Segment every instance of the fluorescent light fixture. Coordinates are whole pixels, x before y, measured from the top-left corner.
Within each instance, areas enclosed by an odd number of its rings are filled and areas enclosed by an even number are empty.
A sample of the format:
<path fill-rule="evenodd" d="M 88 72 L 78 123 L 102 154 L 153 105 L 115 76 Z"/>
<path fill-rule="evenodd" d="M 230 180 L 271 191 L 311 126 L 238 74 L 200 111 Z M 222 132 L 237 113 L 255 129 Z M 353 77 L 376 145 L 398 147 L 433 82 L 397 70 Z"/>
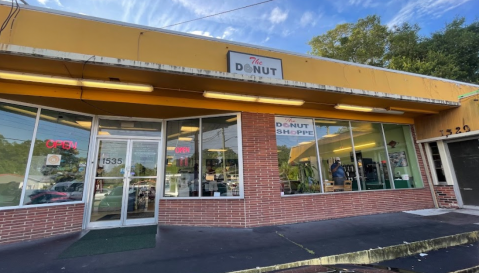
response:
<path fill-rule="evenodd" d="M 130 91 L 145 92 L 152 92 L 154 87 L 150 85 L 107 81 L 71 78 L 54 76 L 37 74 L 25 73 L 8 71 L 0 70 L 0 79 L 32 82 L 62 85 L 73 86 L 79 86 L 96 88 L 109 89 Z"/>
<path fill-rule="evenodd" d="M 273 98 L 263 97 L 258 97 L 257 103 L 258 102 L 263 103 L 276 104 L 287 105 L 300 106 L 304 104 L 304 100 L 288 99 Z"/>
<path fill-rule="evenodd" d="M 334 137 L 340 135 L 338 134 L 328 134 L 321 137 L 329 138 Z"/>
<path fill-rule="evenodd" d="M 405 113 L 402 111 L 393 110 L 389 110 L 381 108 L 373 108 L 373 112 L 376 113 L 382 113 L 386 114 L 401 115 Z"/>
<path fill-rule="evenodd" d="M 309 157 L 304 157 L 306 158 L 301 158 L 300 161 L 301 162 L 309 161 Z"/>
<path fill-rule="evenodd" d="M 370 107 L 358 106 L 342 104 L 337 104 L 335 107 L 336 109 L 341 110 L 357 111 L 364 112 L 372 112 L 374 108 Z"/>
<path fill-rule="evenodd" d="M 256 102 L 258 97 L 254 96 L 236 94 L 231 94 L 218 92 L 210 91 L 204 91 L 203 96 L 207 98 L 222 99 L 229 100 L 233 100 L 251 102 Z"/>
<path fill-rule="evenodd" d="M 215 152 L 224 152 L 228 150 L 226 149 L 208 149 L 208 151 Z"/>
<path fill-rule="evenodd" d="M 98 135 L 110 135 L 110 133 L 106 131 L 100 131 L 99 130 Z"/>
<path fill-rule="evenodd" d="M 324 120 L 315 120 L 315 123 L 320 125 L 323 124 L 336 124 L 337 122 L 338 121 Z"/>
<path fill-rule="evenodd" d="M 169 151 L 173 151 L 177 148 L 175 147 L 167 147 L 167 150 Z"/>
<path fill-rule="evenodd" d="M 178 140 L 181 141 L 192 141 L 193 138 L 187 137 L 179 137 Z"/>
<path fill-rule="evenodd" d="M 372 146 L 376 144 L 375 142 L 370 142 L 372 143 L 369 143 L 358 145 L 353 146 L 356 148 L 360 148 L 370 146 Z M 347 150 L 352 149 L 352 147 L 346 147 L 348 148 L 344 148 L 333 150 L 333 152 L 337 152 Z"/>
<path fill-rule="evenodd" d="M 83 127 L 87 127 L 87 128 L 91 127 L 92 122 L 90 121 L 76 121 L 76 123 Z"/>
<path fill-rule="evenodd" d="M 199 129 L 199 127 L 198 127 L 182 126 L 181 129 L 181 131 L 191 132 L 196 131 L 200 130 Z"/>
<path fill-rule="evenodd" d="M 232 122 L 237 120 L 237 117 L 232 117 L 234 118 L 227 119 L 226 122 Z"/>
<path fill-rule="evenodd" d="M 249 102 L 255 102 L 273 104 L 300 106 L 304 104 L 304 100 L 289 99 L 262 97 L 247 95 L 238 94 L 224 93 L 212 91 L 204 91 L 203 96 L 207 98 L 221 99 L 230 100 L 244 101 Z"/>

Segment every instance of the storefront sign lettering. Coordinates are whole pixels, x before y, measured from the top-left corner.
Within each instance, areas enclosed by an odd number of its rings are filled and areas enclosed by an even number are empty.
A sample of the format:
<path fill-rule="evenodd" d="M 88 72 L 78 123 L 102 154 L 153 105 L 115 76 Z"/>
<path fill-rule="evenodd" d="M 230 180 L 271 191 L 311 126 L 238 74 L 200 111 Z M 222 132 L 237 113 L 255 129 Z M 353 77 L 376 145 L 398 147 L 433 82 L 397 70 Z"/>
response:
<path fill-rule="evenodd" d="M 66 150 L 73 149 L 77 149 L 77 142 L 75 142 L 64 140 L 53 140 L 51 139 L 46 141 L 46 147 L 49 148 L 61 148 Z"/>
<path fill-rule="evenodd" d="M 456 127 L 454 131 L 453 131 L 452 129 L 440 130 L 441 136 L 445 136 L 448 137 L 448 136 L 453 134 L 453 132 L 455 132 L 455 134 L 459 134 L 462 133 L 462 129 L 465 132 L 470 132 L 471 130 L 469 126 L 468 125 L 464 125 L 461 129 L 461 127 Z"/>
<path fill-rule="evenodd" d="M 179 154 L 184 153 L 190 153 L 190 148 L 188 147 L 176 147 L 175 149 L 175 153 Z"/>
<path fill-rule="evenodd" d="M 275 117 L 275 123 L 276 135 L 300 136 L 314 137 L 314 129 L 313 124 L 311 119 L 299 119 L 295 118 Z"/>
<path fill-rule="evenodd" d="M 228 53 L 228 72 L 246 75 L 251 75 L 272 78 L 283 79 L 282 64 L 281 59 L 272 58 L 242 53 L 230 51 Z"/>

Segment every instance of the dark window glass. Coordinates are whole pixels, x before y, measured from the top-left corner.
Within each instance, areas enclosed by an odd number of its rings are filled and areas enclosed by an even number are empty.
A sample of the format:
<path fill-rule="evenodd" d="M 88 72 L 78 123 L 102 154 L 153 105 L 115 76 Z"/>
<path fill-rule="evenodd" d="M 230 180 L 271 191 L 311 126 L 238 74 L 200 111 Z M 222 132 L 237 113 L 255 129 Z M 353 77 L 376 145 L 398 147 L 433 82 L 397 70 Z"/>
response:
<path fill-rule="evenodd" d="M 199 196 L 199 135 L 199 119 L 190 119 L 192 120 L 168 121 L 167 126 L 166 157 L 165 162 L 166 166 L 164 192 L 164 197 L 194 197 Z"/>
<path fill-rule="evenodd" d="M 237 119 L 236 116 L 225 116 L 227 117 L 206 118 L 202 120 L 202 162 L 201 166 L 202 196 L 211 196 L 215 197 L 226 196 L 239 196 L 240 188 L 238 177 L 239 176 Z"/>

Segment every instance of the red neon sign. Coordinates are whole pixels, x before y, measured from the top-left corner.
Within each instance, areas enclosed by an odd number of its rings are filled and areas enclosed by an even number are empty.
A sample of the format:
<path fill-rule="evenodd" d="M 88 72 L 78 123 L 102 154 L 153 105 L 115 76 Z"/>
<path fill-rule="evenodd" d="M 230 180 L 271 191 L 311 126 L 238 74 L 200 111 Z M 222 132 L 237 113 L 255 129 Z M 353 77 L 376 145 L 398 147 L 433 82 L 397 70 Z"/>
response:
<path fill-rule="evenodd" d="M 50 139 L 46 141 L 46 147 L 49 148 L 61 148 L 66 150 L 73 149 L 77 149 L 77 142 L 74 142 L 66 140 L 54 140 Z"/>
<path fill-rule="evenodd" d="M 182 153 L 190 153 L 190 148 L 188 147 L 176 147 L 175 149 L 175 153 L 179 154 Z"/>

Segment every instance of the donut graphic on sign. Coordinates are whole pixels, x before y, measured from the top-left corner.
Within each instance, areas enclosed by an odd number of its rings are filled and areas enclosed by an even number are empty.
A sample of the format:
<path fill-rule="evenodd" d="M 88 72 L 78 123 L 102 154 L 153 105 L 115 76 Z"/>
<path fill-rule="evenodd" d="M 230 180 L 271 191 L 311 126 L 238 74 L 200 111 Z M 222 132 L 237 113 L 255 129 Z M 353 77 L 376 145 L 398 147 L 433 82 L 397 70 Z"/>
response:
<path fill-rule="evenodd" d="M 61 155 L 53 154 L 48 154 L 47 156 L 46 165 L 55 166 L 59 166 L 61 162 Z"/>

